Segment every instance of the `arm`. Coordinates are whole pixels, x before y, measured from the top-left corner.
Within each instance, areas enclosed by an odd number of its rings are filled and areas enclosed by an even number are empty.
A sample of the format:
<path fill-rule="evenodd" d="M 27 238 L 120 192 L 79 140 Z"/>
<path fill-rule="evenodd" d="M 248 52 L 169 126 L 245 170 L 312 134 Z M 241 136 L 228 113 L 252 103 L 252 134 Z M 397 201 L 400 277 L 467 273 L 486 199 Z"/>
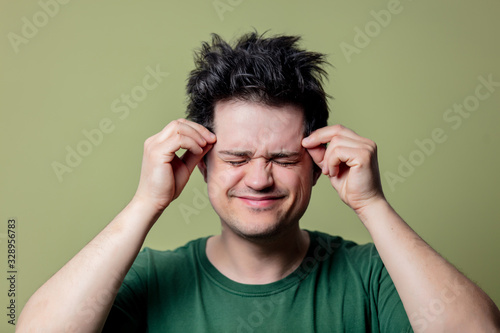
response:
<path fill-rule="evenodd" d="M 387 202 L 383 194 L 378 168 L 375 143 L 339 125 L 318 129 L 302 142 L 315 162 L 329 178 L 332 185 L 345 203 L 353 209 L 369 232 L 400 296 L 413 328 L 416 332 L 426 331 L 433 332 L 451 331 L 456 332 L 500 332 L 500 312 L 493 302 L 483 291 L 443 258 L 419 237 L 398 215 Z M 327 148 L 321 145 L 328 142 Z"/>
<path fill-rule="evenodd" d="M 87 245 L 33 294 L 23 309 L 17 324 L 17 331 L 22 332 L 42 331 L 60 332 L 94 332 L 102 329 L 118 290 L 140 249 L 148 232 L 170 202 L 179 196 L 195 166 L 210 149 L 215 141 L 215 136 L 202 126 L 183 119 L 180 119 L 169 124 L 159 133 L 146 140 L 140 180 L 136 194 L 131 201 L 116 218 L 112 221 Z M 181 159 L 174 153 L 181 148 L 187 149 Z"/>

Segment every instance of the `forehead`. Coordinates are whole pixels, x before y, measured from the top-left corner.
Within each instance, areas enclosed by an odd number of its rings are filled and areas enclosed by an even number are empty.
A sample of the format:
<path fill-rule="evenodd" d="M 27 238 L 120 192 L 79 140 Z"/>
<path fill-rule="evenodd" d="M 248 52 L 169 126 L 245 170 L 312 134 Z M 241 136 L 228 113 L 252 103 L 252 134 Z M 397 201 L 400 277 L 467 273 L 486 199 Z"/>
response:
<path fill-rule="evenodd" d="M 221 101 L 216 104 L 214 111 L 214 131 L 217 137 L 217 146 L 229 149 L 231 148 L 256 150 L 265 148 L 274 150 L 293 149 L 300 148 L 304 130 L 304 115 L 301 108 L 293 105 L 271 106 L 253 102 L 232 100 L 228 101 Z"/>

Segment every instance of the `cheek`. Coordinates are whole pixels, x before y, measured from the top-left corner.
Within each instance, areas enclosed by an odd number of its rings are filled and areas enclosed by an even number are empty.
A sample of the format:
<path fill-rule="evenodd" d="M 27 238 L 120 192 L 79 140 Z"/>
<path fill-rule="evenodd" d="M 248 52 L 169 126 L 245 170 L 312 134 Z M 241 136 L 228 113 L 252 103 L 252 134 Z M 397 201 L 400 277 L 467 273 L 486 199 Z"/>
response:
<path fill-rule="evenodd" d="M 242 177 L 242 173 L 239 169 L 228 166 L 224 164 L 214 163 L 207 169 L 209 195 L 214 196 L 224 195 L 227 191 L 237 185 Z"/>
<path fill-rule="evenodd" d="M 275 175 L 275 181 L 279 186 L 288 188 L 291 191 L 295 191 L 299 192 L 298 195 L 302 195 L 305 193 L 309 193 L 312 186 L 312 172 L 308 169 L 297 168 L 299 169 L 293 169 L 283 170 Z"/>

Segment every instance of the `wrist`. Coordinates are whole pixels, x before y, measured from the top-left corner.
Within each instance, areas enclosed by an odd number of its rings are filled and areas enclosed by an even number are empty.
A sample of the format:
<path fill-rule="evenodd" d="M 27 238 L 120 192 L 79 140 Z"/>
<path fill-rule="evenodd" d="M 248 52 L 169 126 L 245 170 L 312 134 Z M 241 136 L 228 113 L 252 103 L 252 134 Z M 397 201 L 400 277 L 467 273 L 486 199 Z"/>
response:
<path fill-rule="evenodd" d="M 128 205 L 132 206 L 138 209 L 142 210 L 149 215 L 156 215 L 160 216 L 163 212 L 169 205 L 169 203 L 167 204 L 162 203 L 162 204 L 157 203 L 156 201 L 147 196 L 141 195 L 136 193 L 131 200 Z"/>
<path fill-rule="evenodd" d="M 385 198 L 384 196 L 374 198 L 368 203 L 355 211 L 358 217 L 365 226 L 368 227 L 368 225 L 372 220 L 376 220 L 385 215 L 387 212 L 392 211 L 392 208 Z"/>
<path fill-rule="evenodd" d="M 151 228 L 161 215 L 166 207 L 164 208 L 158 207 L 147 200 L 138 196 L 134 196 L 124 209 L 121 214 L 127 214 L 132 218 L 126 220 L 135 221 L 134 224 L 139 222 L 142 225 L 146 226 L 147 230 Z M 137 228 L 137 225 L 133 226 Z"/>

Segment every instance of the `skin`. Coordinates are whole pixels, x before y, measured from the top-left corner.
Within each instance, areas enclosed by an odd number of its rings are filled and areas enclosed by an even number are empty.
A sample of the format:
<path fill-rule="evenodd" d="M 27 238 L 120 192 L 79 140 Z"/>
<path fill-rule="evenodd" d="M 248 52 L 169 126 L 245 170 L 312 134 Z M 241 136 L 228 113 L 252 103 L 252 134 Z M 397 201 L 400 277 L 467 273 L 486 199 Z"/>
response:
<path fill-rule="evenodd" d="M 309 242 L 306 233 L 299 228 L 299 221 L 309 201 L 311 189 L 319 175 L 313 171 L 313 163 L 318 165 L 340 197 L 357 215 L 369 232 L 398 292 L 415 331 L 438 332 L 500 332 L 500 312 L 487 295 L 424 242 L 398 215 L 386 201 L 380 183 L 375 143 L 340 125 L 324 127 L 303 139 L 300 110 L 292 106 L 272 107 L 234 101 L 216 103 L 215 126 L 216 136 L 201 125 L 182 119 L 171 122 L 159 133 L 146 140 L 139 186 L 132 200 L 114 220 L 34 294 L 24 307 L 16 327 L 18 332 L 51 331 L 95 332 L 101 330 L 120 285 L 138 253 L 148 232 L 166 207 L 179 196 L 197 164 L 207 181 L 212 205 L 221 218 L 222 233 L 208 240 L 206 249 L 208 258 L 224 275 L 238 282 L 258 284 L 273 282 L 291 273 L 302 261 Z M 422 321 L 418 315 L 444 296 L 447 304 L 438 315 L 432 314 Z M 292 158 L 291 165 L 280 165 L 282 157 Z M 181 148 L 187 150 L 181 158 L 174 153 Z"/>
<path fill-rule="evenodd" d="M 307 250 L 309 242 L 308 234 L 300 230 L 299 222 L 309 203 L 312 187 L 320 174 L 313 171 L 314 162 L 301 143 L 304 130 L 302 109 L 289 105 L 274 107 L 239 101 L 226 101 L 218 103 L 215 109 L 214 130 L 217 136 L 217 142 L 204 160 L 199 163 L 199 167 L 208 185 L 209 198 L 221 221 L 222 229 L 221 235 L 210 238 L 207 243 L 207 256 L 217 269 L 230 278 L 241 283 L 258 284 L 273 282 L 287 275 L 299 265 Z"/>

